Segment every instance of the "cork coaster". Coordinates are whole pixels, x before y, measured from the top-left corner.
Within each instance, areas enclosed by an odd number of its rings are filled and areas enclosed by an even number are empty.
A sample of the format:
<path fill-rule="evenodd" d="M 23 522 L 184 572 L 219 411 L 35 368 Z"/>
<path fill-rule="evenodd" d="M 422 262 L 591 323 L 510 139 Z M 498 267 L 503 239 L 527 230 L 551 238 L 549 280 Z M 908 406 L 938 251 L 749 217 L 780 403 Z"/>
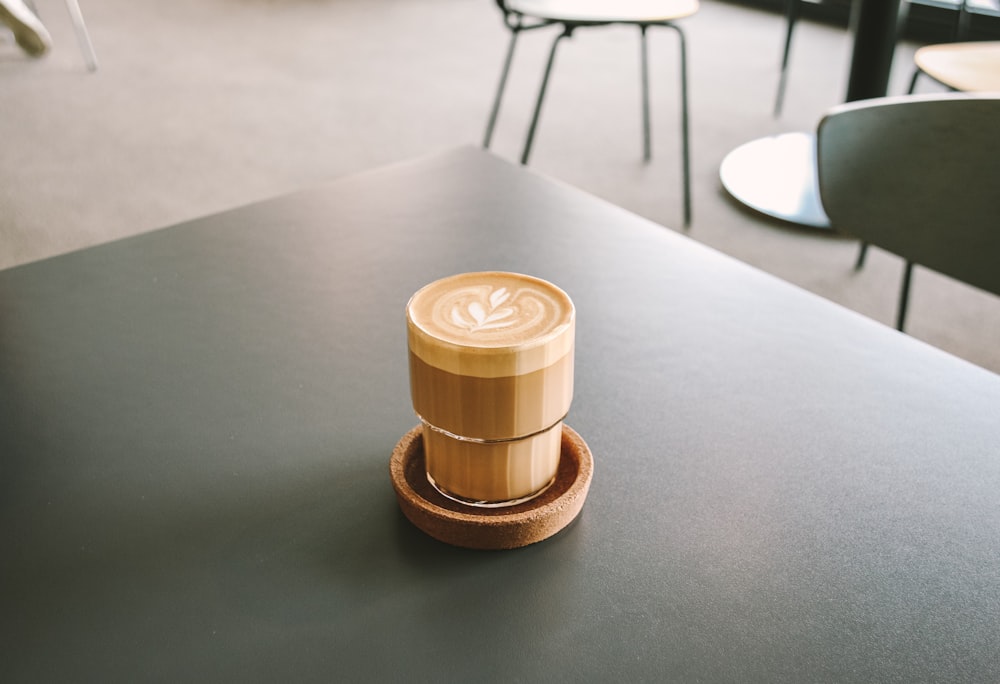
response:
<path fill-rule="evenodd" d="M 551 537 L 572 522 L 581 510 L 589 490 L 593 471 L 592 455 L 585 441 L 570 427 L 563 425 L 560 463 L 556 479 L 548 489 L 536 498 L 514 506 L 499 508 L 477 508 L 461 504 L 441 495 L 427 480 L 424 462 L 422 428 L 418 425 L 402 438 L 393 451 L 390 464 L 391 478 L 401 510 L 414 525 L 435 539 L 457 546 L 476 549 L 510 549 L 526 546 Z"/>

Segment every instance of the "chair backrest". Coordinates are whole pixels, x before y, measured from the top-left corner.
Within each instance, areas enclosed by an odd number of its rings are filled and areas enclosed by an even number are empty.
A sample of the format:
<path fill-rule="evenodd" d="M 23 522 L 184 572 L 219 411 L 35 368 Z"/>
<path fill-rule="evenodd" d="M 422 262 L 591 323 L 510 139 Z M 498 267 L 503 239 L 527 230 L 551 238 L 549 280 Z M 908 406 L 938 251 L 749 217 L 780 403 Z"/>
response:
<path fill-rule="evenodd" d="M 817 160 L 821 201 L 833 227 L 916 263 L 996 294 L 1000 292 L 1000 95 L 947 94 L 880 98 L 849 103 L 830 110 L 818 125 Z"/>

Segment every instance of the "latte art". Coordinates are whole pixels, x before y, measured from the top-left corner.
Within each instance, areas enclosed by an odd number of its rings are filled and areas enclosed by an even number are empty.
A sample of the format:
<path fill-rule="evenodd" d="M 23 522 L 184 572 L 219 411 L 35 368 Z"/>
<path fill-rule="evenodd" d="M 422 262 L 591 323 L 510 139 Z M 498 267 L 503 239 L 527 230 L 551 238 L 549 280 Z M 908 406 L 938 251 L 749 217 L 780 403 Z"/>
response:
<path fill-rule="evenodd" d="M 522 288 L 512 292 L 506 287 L 483 285 L 463 288 L 446 293 L 436 303 L 431 314 L 431 323 L 439 330 L 457 339 L 465 337 L 478 343 L 494 343 L 509 344 L 543 335 L 556 321 L 557 304 L 551 296 L 541 291 L 529 288 Z"/>
<path fill-rule="evenodd" d="M 549 284 L 529 277 L 504 273 L 488 272 L 462 275 L 433 283 L 419 292 L 411 303 L 410 314 L 417 326 L 437 339 L 459 345 L 496 347 L 517 345 L 541 339 L 567 323 L 572 307 L 565 295 Z"/>
<path fill-rule="evenodd" d="M 453 306 L 451 312 L 451 322 L 460 328 L 466 329 L 470 332 L 506 328 L 515 324 L 517 311 L 511 307 L 499 308 L 511 297 L 506 287 L 502 287 L 489 294 L 489 311 L 486 310 L 478 298 L 470 302 L 463 307 L 462 303 L 458 303 Z"/>
<path fill-rule="evenodd" d="M 570 351 L 575 327 L 575 312 L 572 302 L 562 290 L 543 280 L 515 273 L 497 272 L 483 272 L 456 275 L 431 283 L 414 294 L 407 307 L 411 351 L 430 365 L 456 374 L 492 377 L 524 374 L 550 365 Z"/>

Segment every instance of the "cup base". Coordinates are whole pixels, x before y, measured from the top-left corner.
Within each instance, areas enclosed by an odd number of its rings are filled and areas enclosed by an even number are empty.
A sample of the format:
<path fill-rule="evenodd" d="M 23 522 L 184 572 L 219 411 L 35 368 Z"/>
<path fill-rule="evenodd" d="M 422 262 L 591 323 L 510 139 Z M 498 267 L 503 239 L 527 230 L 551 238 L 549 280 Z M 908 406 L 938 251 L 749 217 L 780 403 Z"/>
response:
<path fill-rule="evenodd" d="M 536 543 L 551 537 L 571 524 L 578 516 L 585 502 L 591 483 L 594 465 L 590 450 L 585 441 L 570 426 L 562 425 L 560 465 L 555 480 L 545 491 L 522 504 L 497 508 L 471 507 L 444 496 L 427 480 L 424 456 L 422 426 L 414 427 L 395 445 L 390 462 L 390 476 L 399 506 L 404 516 L 416 527 L 434 539 L 459 547 L 487 550 L 513 549 Z"/>
<path fill-rule="evenodd" d="M 423 443 L 428 480 L 443 495 L 460 503 L 481 507 L 510 506 L 534 498 L 551 484 L 558 471 L 562 430 L 562 420 L 540 432 L 515 439 L 490 441 L 459 437 L 435 427 L 423 420 Z"/>
<path fill-rule="evenodd" d="M 475 500 L 463 497 L 448 491 L 437 483 L 428 472 L 427 477 L 428 482 L 443 496 L 451 500 L 464 505 L 480 508 L 501 508 L 518 505 L 532 500 L 543 494 L 556 480 L 555 476 L 538 490 L 528 495 L 519 498 L 501 501 L 497 501 Z"/>

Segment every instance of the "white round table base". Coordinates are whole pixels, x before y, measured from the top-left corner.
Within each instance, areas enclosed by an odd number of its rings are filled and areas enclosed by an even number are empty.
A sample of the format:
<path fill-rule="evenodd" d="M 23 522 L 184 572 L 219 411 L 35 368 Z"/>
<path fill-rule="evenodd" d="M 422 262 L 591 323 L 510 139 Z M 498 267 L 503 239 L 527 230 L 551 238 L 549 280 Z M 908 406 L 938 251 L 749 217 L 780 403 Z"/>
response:
<path fill-rule="evenodd" d="M 821 229 L 830 229 L 830 222 L 821 205 L 816 167 L 815 136 L 808 133 L 793 132 L 762 138 L 741 145 L 727 155 L 720 166 L 720 178 L 725 189 L 736 199 L 747 206 L 766 215 L 794 223 Z"/>

